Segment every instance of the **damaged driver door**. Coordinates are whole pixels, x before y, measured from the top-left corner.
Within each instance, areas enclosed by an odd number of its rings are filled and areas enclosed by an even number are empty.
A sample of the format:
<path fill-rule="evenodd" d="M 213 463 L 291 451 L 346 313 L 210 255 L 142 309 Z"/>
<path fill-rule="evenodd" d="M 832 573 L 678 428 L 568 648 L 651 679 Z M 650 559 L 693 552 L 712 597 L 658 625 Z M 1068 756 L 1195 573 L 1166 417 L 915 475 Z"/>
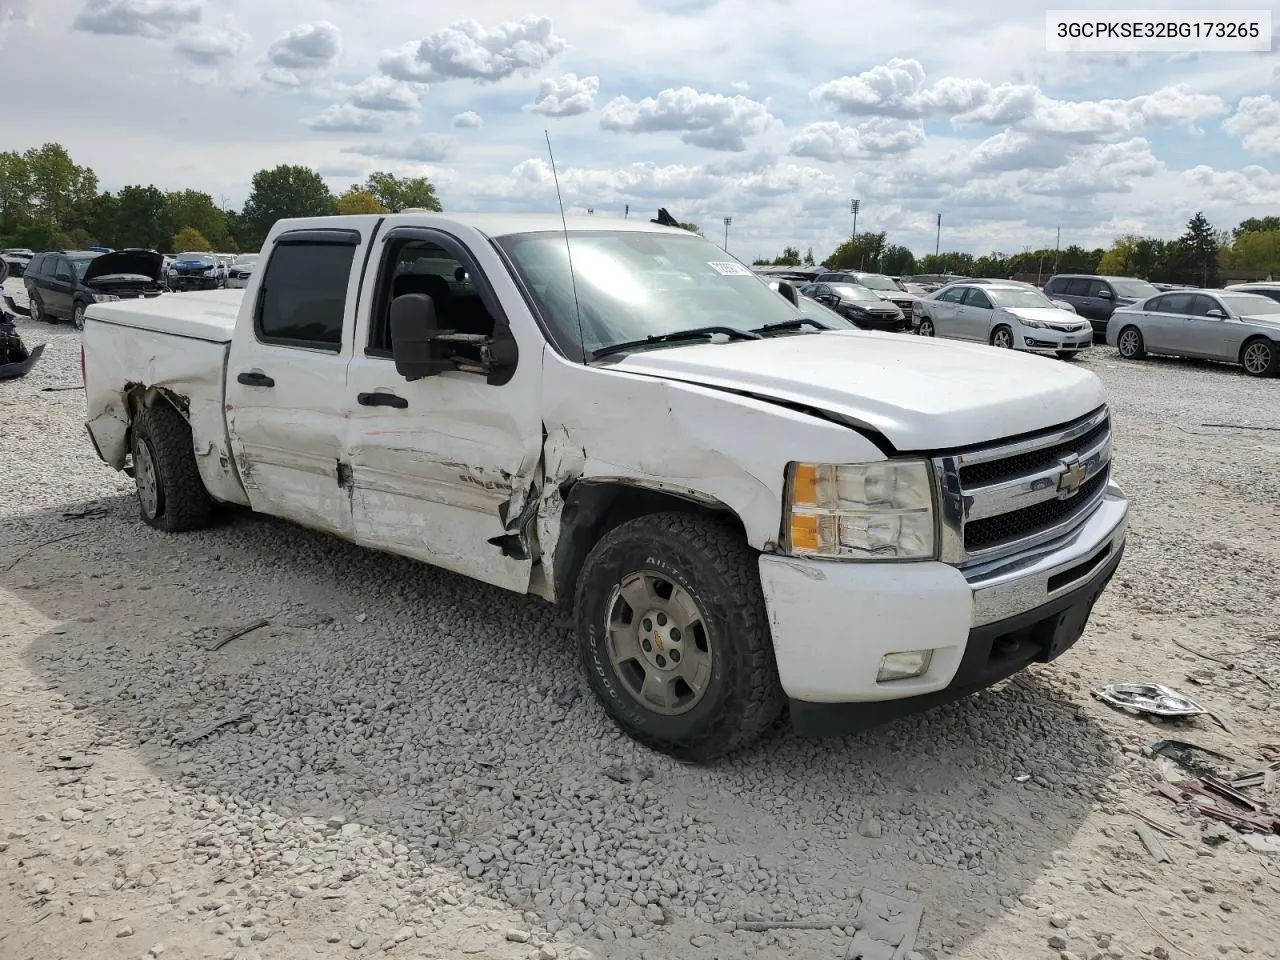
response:
<path fill-rule="evenodd" d="M 348 368 L 349 433 L 344 462 L 358 543 L 409 557 L 521 593 L 528 589 L 533 561 L 534 488 L 541 460 L 540 354 L 521 355 L 509 373 L 498 378 L 473 369 L 450 369 L 411 381 L 398 373 L 391 350 L 390 307 L 395 296 L 420 293 L 432 299 L 440 330 L 488 336 L 509 329 L 500 302 L 470 251 L 458 239 L 436 230 L 400 226 L 382 237 L 372 261 L 379 264 L 363 327 L 367 335 Z"/>

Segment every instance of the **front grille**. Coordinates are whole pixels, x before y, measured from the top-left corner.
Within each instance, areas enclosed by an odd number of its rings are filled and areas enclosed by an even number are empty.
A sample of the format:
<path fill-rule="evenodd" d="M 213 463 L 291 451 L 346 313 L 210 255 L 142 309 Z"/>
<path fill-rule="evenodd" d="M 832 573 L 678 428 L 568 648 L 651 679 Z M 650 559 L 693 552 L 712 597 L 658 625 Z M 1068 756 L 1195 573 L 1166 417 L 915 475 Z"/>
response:
<path fill-rule="evenodd" d="M 1069 518 L 1084 505 L 1090 503 L 1107 482 L 1109 470 L 1105 469 L 1083 484 L 1076 495 L 1066 500 L 1051 500 L 1005 514 L 967 523 L 964 529 L 964 545 L 967 552 L 980 551 L 1004 542 L 1017 540 L 1041 530 L 1056 526 Z"/>
<path fill-rule="evenodd" d="M 1011 457 L 962 467 L 960 471 L 961 484 L 966 488 L 1001 482 L 1018 476 L 1035 472 L 1048 468 L 1065 455 L 1089 449 L 1111 430 L 1108 418 L 1078 439 Z"/>
<path fill-rule="evenodd" d="M 944 534 L 943 559 L 960 566 L 1006 556 L 1064 535 L 1090 515 L 1103 496 L 1111 471 L 1111 431 L 1109 415 L 1105 409 L 1052 430 L 983 448 L 935 458 L 934 463 L 941 482 Z M 1060 490 L 1069 489 L 1072 481 L 1080 485 L 1074 494 L 1063 499 Z"/>

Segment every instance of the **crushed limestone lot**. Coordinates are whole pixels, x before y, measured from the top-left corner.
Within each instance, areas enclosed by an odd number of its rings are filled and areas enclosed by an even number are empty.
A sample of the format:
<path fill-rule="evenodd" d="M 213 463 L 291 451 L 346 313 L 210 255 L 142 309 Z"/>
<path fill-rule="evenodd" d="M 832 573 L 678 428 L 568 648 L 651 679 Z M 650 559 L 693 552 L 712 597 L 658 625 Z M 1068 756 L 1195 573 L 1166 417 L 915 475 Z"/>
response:
<path fill-rule="evenodd" d="M 48 350 L 26 378 L 0 382 L 0 874 L 0 958 L 439 958 L 899 958 L 946 960 L 1274 957 L 1280 954 L 1280 852 L 1252 848 L 1233 829 L 1154 794 L 1162 769 L 1147 747 L 1160 738 L 1190 741 L 1230 756 L 1229 771 L 1256 770 L 1280 754 L 1280 379 L 1258 381 L 1227 365 L 1169 360 L 1128 363 L 1104 346 L 1077 361 L 1103 378 L 1114 404 L 1116 478 L 1133 500 L 1127 554 L 1081 642 L 1064 656 L 966 700 L 844 739 L 802 740 L 783 728 L 746 751 L 707 767 L 682 765 L 619 734 L 587 689 L 564 613 L 541 602 L 238 510 L 202 533 L 166 536 L 140 522 L 131 480 L 97 461 L 84 428 L 75 330 L 23 321 L 21 337 Z M 1221 718 L 1159 723 L 1111 708 L 1091 692 L 1110 682 L 1162 682 L 1200 701 Z M 1161 859 L 1137 835 L 1134 813 L 1155 821 Z M 1280 789 L 1246 791 L 1280 811 Z"/>

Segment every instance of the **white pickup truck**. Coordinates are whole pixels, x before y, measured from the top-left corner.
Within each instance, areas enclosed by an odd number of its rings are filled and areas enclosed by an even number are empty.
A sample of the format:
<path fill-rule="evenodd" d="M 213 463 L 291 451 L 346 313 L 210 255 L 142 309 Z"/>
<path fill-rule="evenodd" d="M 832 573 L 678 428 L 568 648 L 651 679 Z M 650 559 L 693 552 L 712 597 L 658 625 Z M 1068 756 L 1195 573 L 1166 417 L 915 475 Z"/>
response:
<path fill-rule="evenodd" d="M 1051 661 L 1077 640 L 1124 551 L 1128 502 L 1111 477 L 1111 425 L 1106 395 L 1094 374 L 1050 360 L 981 346 L 849 329 L 830 311 L 806 311 L 706 240 L 679 229 L 625 219 L 411 213 L 280 221 L 272 230 L 247 289 L 91 305 L 82 343 L 89 431 L 100 458 L 135 477 L 143 521 L 164 531 L 188 530 L 210 522 L 215 503 L 234 504 L 572 608 L 584 669 L 604 708 L 630 736 L 685 760 L 703 761 L 750 742 L 789 709 L 791 724 L 807 735 L 848 731 L 987 688 L 1033 661 Z"/>

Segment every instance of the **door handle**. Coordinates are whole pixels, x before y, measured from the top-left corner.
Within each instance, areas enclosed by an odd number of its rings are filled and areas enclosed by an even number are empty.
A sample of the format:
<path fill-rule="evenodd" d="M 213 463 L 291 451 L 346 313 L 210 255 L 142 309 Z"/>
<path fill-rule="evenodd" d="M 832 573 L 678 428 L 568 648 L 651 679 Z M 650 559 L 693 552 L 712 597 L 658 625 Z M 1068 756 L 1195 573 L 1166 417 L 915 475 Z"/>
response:
<path fill-rule="evenodd" d="M 260 372 L 254 371 L 250 372 L 242 372 L 237 375 L 237 382 L 244 385 L 270 388 L 274 387 L 275 383 L 274 379 Z"/>
<path fill-rule="evenodd" d="M 402 397 L 389 393 L 379 392 L 361 393 L 357 396 L 358 403 L 365 406 L 385 406 L 399 409 L 408 408 L 408 401 Z"/>

